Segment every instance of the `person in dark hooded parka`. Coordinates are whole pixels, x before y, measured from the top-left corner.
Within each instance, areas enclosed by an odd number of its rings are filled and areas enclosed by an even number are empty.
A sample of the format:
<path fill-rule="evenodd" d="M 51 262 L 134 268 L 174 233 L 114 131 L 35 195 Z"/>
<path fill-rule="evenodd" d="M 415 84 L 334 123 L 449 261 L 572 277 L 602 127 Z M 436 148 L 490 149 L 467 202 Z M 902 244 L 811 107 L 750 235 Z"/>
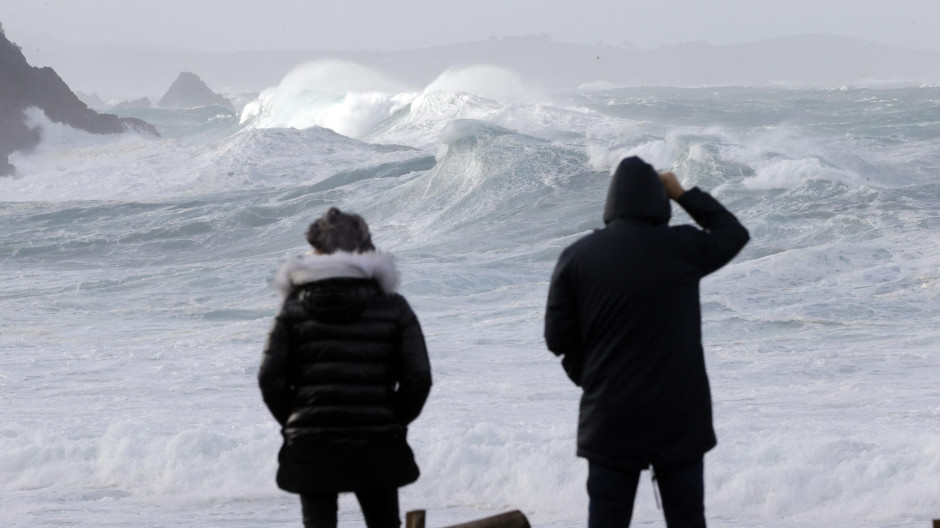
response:
<path fill-rule="evenodd" d="M 399 277 L 390 255 L 375 251 L 367 225 L 361 217 L 333 208 L 310 226 L 306 236 L 315 251 L 285 262 L 274 281 L 285 299 L 268 338 L 258 377 L 264 402 L 282 428 L 283 444 L 278 457 L 277 484 L 284 490 L 300 494 L 305 527 L 336 528 L 338 492 L 355 492 L 369 528 L 395 528 L 400 526 L 398 488 L 416 480 L 420 473 L 406 439 L 407 427 L 420 413 L 431 388 L 431 371 L 422 330 L 406 299 L 395 292 Z"/>
<path fill-rule="evenodd" d="M 548 349 L 562 357 L 562 365 L 573 382 L 582 387 L 576 453 L 588 460 L 589 528 L 629 525 L 640 472 L 651 465 L 662 497 L 667 527 L 705 527 L 704 506 L 703 455 L 716 445 L 709 387 L 702 348 L 699 291 L 699 280 L 729 262 L 750 239 L 747 230 L 717 200 L 697 188 L 685 191 L 672 173 L 659 174 L 639 157 L 625 158 L 613 174 L 603 218 L 606 226 L 580 239 L 562 251 L 553 274 L 548 295 L 544 334 Z M 701 226 L 669 226 L 671 197 Z"/>

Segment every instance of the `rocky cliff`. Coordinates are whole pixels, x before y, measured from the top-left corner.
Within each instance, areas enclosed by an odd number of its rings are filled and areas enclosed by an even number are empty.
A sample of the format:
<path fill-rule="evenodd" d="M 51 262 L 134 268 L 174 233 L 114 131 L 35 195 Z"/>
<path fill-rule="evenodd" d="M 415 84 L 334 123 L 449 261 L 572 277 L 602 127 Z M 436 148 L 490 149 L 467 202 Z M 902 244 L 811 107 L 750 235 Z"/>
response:
<path fill-rule="evenodd" d="M 172 109 L 181 108 L 190 108 L 214 105 L 220 106 L 232 112 L 235 111 L 233 104 L 224 97 L 212 91 L 197 75 L 187 72 L 182 72 L 158 103 L 159 107 Z"/>
<path fill-rule="evenodd" d="M 24 121 L 24 111 L 30 107 L 40 108 L 51 121 L 61 123 L 96 134 L 118 133 L 133 131 L 159 136 L 157 130 L 151 125 L 138 119 L 122 118 L 109 114 L 100 114 L 88 108 L 69 88 L 51 67 L 37 68 L 29 65 L 18 46 L 8 40 L 0 27 L 0 175 L 14 174 L 14 167 L 9 163 L 8 156 L 15 151 L 28 150 L 35 146 L 41 139 L 39 130 L 29 128 Z"/>

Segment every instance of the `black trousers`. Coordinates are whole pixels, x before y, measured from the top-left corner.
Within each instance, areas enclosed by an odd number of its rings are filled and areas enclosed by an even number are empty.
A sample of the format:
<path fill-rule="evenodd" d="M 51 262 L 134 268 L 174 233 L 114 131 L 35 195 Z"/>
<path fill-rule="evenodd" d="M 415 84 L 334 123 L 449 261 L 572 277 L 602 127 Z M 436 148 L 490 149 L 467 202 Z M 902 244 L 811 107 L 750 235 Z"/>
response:
<path fill-rule="evenodd" d="M 641 471 L 624 471 L 589 463 L 587 486 L 589 497 L 589 528 L 625 528 L 629 526 L 632 515 L 634 501 Z M 653 468 L 660 493 L 667 527 L 672 528 L 702 528 L 706 526 L 704 514 L 704 494 L 703 461 L 692 465 L 679 468 L 659 469 Z"/>
<path fill-rule="evenodd" d="M 360 491 L 354 492 L 361 507 L 367 528 L 400 528 L 398 493 L 397 487 L 389 489 Z M 338 492 L 322 492 L 321 493 L 301 495 L 303 522 L 305 528 L 337 528 L 337 510 Z"/>

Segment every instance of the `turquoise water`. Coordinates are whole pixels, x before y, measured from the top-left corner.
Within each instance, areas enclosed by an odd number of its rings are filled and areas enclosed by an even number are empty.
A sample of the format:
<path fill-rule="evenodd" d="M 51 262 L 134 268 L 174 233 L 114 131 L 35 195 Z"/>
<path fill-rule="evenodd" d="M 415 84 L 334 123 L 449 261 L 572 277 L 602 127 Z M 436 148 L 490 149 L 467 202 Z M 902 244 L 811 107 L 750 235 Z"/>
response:
<path fill-rule="evenodd" d="M 279 299 L 269 283 L 284 258 L 306 251 L 303 234 L 309 222 L 333 205 L 359 212 L 370 222 L 377 246 L 396 255 L 406 294 L 423 322 L 436 380 L 428 406 L 409 434 L 424 476 L 402 491 L 402 509 L 427 508 L 431 524 L 447 524 L 519 507 L 539 526 L 582 526 L 586 514 L 585 463 L 573 456 L 578 395 L 540 339 L 547 280 L 560 249 L 601 224 L 600 215 L 611 168 L 622 156 L 636 154 L 713 193 L 749 227 L 753 240 L 733 263 L 702 282 L 703 323 L 719 446 L 706 457 L 707 509 L 715 526 L 897 526 L 926 523 L 940 508 L 940 361 L 935 348 L 940 336 L 940 88 L 815 90 L 644 88 L 502 100 L 453 89 L 421 93 L 261 98 L 256 114 L 236 116 L 209 109 L 137 112 L 160 128 L 164 138 L 90 136 L 31 116 L 46 137 L 36 152 L 11 158 L 21 176 L 0 182 L 0 482 L 3 524 L 10 526 L 257 526 L 298 524 L 298 501 L 273 485 L 279 434 L 260 401 L 255 380 L 260 352 Z M 636 524 L 662 525 L 647 479 L 637 497 Z M 271 115 L 335 125 L 355 138 L 316 125 L 302 129 L 276 127 Z M 344 498 L 341 524 L 359 524 L 353 501 Z"/>

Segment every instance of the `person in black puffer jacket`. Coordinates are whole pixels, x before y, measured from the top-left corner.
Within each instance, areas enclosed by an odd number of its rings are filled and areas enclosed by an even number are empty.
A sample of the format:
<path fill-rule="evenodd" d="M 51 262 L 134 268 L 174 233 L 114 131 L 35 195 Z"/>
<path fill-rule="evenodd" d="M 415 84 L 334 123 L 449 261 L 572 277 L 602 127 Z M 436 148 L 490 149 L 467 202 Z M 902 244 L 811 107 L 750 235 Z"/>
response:
<path fill-rule="evenodd" d="M 430 365 L 419 321 L 405 299 L 395 292 L 399 278 L 391 256 L 375 251 L 367 225 L 361 217 L 332 208 L 310 226 L 306 236 L 315 251 L 290 260 L 283 265 L 274 281 L 285 299 L 271 331 L 263 355 L 259 378 L 263 400 L 282 428 L 283 444 L 279 454 L 278 486 L 286 491 L 300 494 L 305 527 L 336 527 L 338 492 L 355 492 L 369 528 L 399 527 L 398 487 L 414 482 L 420 473 L 406 439 L 407 427 L 420 413 L 431 388 Z"/>
<path fill-rule="evenodd" d="M 750 239 L 747 229 L 715 199 L 697 188 L 685 191 L 671 172 L 659 174 L 639 157 L 624 159 L 613 174 L 603 218 L 605 226 L 571 244 L 559 257 L 549 288 L 544 334 L 548 349 L 563 357 L 562 364 L 569 377 L 582 388 L 576 454 L 588 459 L 589 528 L 629 526 L 640 471 L 652 465 L 661 495 L 668 528 L 705 527 L 704 506 L 703 455 L 716 445 L 709 386 L 702 349 L 699 280 L 728 263 Z M 701 226 L 669 226 L 671 197 Z"/>

